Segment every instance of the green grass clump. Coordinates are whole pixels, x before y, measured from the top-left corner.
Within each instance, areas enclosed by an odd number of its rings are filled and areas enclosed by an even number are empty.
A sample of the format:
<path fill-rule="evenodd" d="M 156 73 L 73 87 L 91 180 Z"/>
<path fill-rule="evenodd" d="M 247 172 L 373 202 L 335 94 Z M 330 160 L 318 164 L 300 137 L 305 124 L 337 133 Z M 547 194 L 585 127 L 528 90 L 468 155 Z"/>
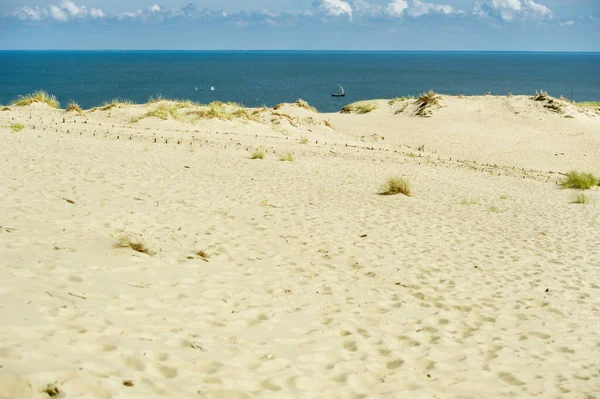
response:
<path fill-rule="evenodd" d="M 265 153 L 263 149 L 258 149 L 251 154 L 250 159 L 264 159 L 265 155 Z"/>
<path fill-rule="evenodd" d="M 243 119 L 247 120 L 258 121 L 258 117 L 256 114 L 248 112 L 248 110 L 243 108 L 238 103 L 225 103 L 217 101 L 204 106 L 199 110 L 190 112 L 189 115 L 196 115 L 196 120 L 203 119 L 215 119 L 224 120 Z"/>
<path fill-rule="evenodd" d="M 599 184 L 599 181 L 597 177 L 590 173 L 579 172 L 575 171 L 572 171 L 567 174 L 567 177 L 563 180 L 561 184 L 563 188 L 579 189 L 584 190 L 590 189 L 590 188 Z"/>
<path fill-rule="evenodd" d="M 307 102 L 305 100 L 299 99 L 298 99 L 295 104 L 300 107 L 314 112 L 318 112 L 316 108 L 312 106 Z M 277 109 L 276 107 L 275 109 Z"/>
<path fill-rule="evenodd" d="M 460 203 L 462 205 L 467 206 L 476 205 L 480 203 L 476 200 L 470 199 L 462 199 Z"/>
<path fill-rule="evenodd" d="M 579 106 L 586 108 L 600 108 L 600 102 L 576 102 L 576 105 Z"/>
<path fill-rule="evenodd" d="M 25 106 L 29 105 L 33 103 L 44 103 L 54 108 L 59 108 L 60 104 L 55 96 L 51 95 L 44 91 L 37 91 L 37 92 L 23 96 L 19 96 L 12 104 L 18 106 Z"/>
<path fill-rule="evenodd" d="M 288 152 L 288 153 L 280 155 L 280 161 L 282 161 L 293 162 L 294 160 L 293 154 Z"/>
<path fill-rule="evenodd" d="M 308 138 L 304 137 L 302 137 L 299 142 L 301 144 L 307 144 L 308 142 Z"/>
<path fill-rule="evenodd" d="M 24 125 L 19 123 L 15 124 L 12 124 L 11 126 L 11 130 L 14 132 L 18 132 L 24 129 Z"/>
<path fill-rule="evenodd" d="M 589 197 L 582 193 L 578 193 L 573 196 L 572 201 L 573 204 L 589 204 L 591 201 Z"/>
<path fill-rule="evenodd" d="M 411 191 L 410 186 L 408 180 L 401 177 L 390 177 L 387 181 L 381 188 L 380 193 L 382 195 L 391 195 L 402 194 L 406 196 L 411 196 Z"/>
<path fill-rule="evenodd" d="M 342 108 L 341 113 L 351 113 L 364 114 L 369 113 L 377 109 L 377 105 L 373 104 L 374 103 L 363 102 L 359 102 L 357 103 L 349 104 Z"/>

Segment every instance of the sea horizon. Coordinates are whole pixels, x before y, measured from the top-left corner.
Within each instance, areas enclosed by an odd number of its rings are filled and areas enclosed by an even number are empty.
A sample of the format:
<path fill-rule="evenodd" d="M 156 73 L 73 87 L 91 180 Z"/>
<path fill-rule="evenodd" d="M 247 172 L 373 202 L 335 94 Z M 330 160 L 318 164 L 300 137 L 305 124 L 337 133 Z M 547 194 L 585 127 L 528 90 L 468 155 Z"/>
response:
<path fill-rule="evenodd" d="M 91 108 L 117 97 L 128 99 L 135 103 L 145 103 L 149 97 L 183 98 L 202 103 L 233 101 L 249 107 L 273 106 L 282 102 L 293 102 L 301 97 L 322 112 L 336 112 L 346 105 L 356 101 L 417 95 L 430 90 L 451 95 L 470 95 L 497 94 L 532 95 L 541 89 L 556 97 L 563 96 L 574 101 L 598 101 L 600 97 L 600 53 L 582 52 L 465 51 L 285 50 L 0 50 L 0 103 L 7 104 L 19 96 L 42 89 L 55 96 L 64 104 L 73 100 L 85 108 Z M 339 82 L 345 87 L 346 96 L 341 98 L 332 97 Z"/>

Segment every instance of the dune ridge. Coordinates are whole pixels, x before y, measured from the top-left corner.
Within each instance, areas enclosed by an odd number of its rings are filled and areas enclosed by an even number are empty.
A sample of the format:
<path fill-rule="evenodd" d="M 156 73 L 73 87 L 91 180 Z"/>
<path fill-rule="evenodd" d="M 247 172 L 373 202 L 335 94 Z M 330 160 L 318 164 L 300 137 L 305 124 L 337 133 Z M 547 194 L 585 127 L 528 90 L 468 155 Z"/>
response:
<path fill-rule="evenodd" d="M 230 103 L 203 105 L 161 99 L 141 106 L 117 101 L 95 109 L 71 112 L 37 102 L 24 106 L 11 105 L 0 110 L 0 279 L 0 398 L 368 398 L 461 398 L 502 397 L 595 398 L 600 388 L 599 352 L 600 186 L 582 190 L 563 184 L 572 170 L 600 177 L 600 115 L 595 109 L 531 96 L 489 96 L 457 97 L 441 95 L 423 118 L 414 99 L 372 100 L 367 113 L 319 113 L 296 103 L 253 109 Z M 381 188 L 392 176 L 409 195 L 381 195 Z M 585 195 L 589 202 L 573 203 L 576 195 Z M 594 182 L 582 173 L 575 178 Z"/>

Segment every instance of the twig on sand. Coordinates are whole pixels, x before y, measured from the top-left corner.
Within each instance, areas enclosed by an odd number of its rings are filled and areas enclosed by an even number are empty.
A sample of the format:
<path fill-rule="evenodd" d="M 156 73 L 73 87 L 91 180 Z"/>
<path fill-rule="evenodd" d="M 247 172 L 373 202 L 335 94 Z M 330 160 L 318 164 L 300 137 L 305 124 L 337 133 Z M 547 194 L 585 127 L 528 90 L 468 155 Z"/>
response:
<path fill-rule="evenodd" d="M 83 296 L 75 294 L 69 292 L 68 295 L 75 296 L 73 297 L 78 297 L 78 298 L 86 300 L 87 298 Z"/>
<path fill-rule="evenodd" d="M 18 229 L 5 226 L 0 226 L 0 229 L 2 229 L 9 233 L 13 231 L 16 231 L 20 229 Z"/>

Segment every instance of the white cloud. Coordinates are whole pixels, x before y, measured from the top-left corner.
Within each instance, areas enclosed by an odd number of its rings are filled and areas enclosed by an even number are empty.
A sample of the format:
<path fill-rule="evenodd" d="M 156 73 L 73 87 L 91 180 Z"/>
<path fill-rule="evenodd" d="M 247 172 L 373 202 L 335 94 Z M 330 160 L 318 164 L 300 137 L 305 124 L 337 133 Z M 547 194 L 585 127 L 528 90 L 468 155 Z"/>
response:
<path fill-rule="evenodd" d="M 78 16 L 87 14 L 87 10 L 85 5 L 80 7 L 71 1 L 63 1 L 60 7 L 62 10 L 67 12 L 72 16 Z"/>
<path fill-rule="evenodd" d="M 12 15 L 17 18 L 23 20 L 35 20 L 33 21 L 41 20 L 43 12 L 43 10 L 41 10 L 37 7 L 33 8 L 28 6 L 24 6 L 15 10 Z"/>
<path fill-rule="evenodd" d="M 343 0 L 316 0 L 311 3 L 315 6 L 321 8 L 326 15 L 339 17 L 340 16 L 346 15 L 351 19 L 353 14 L 353 9 L 349 3 Z"/>
<path fill-rule="evenodd" d="M 449 5 L 443 5 L 423 2 L 419 0 L 413 0 L 413 6 L 408 10 L 408 14 L 414 17 L 418 17 L 424 15 L 432 13 L 438 13 L 449 14 L 453 12 L 453 8 Z"/>
<path fill-rule="evenodd" d="M 392 0 L 388 5 L 386 10 L 388 14 L 392 17 L 396 17 L 397 18 L 401 17 L 403 13 L 408 7 L 408 3 L 404 0 Z"/>
<path fill-rule="evenodd" d="M 101 9 L 91 8 L 90 11 L 90 16 L 95 19 L 100 18 L 104 18 L 105 16 L 105 15 Z"/>
<path fill-rule="evenodd" d="M 383 11 L 381 6 L 372 4 L 365 0 L 353 0 L 353 8 L 355 13 L 360 15 L 373 16 L 380 16 Z"/>
<path fill-rule="evenodd" d="M 50 17 L 55 20 L 59 21 L 64 22 L 68 21 L 68 17 L 66 13 L 62 9 L 57 6 L 53 5 L 50 5 L 49 8 Z"/>
<path fill-rule="evenodd" d="M 531 9 L 531 10 L 535 16 L 544 18 L 546 17 L 551 18 L 552 16 L 552 11 L 547 7 L 541 4 L 537 3 L 536 3 L 532 0 L 524 0 L 524 5 Z"/>
<path fill-rule="evenodd" d="M 491 17 L 500 19 L 504 21 L 511 21 L 515 18 L 521 16 L 531 16 L 537 18 L 552 18 L 552 11 L 547 7 L 532 0 L 486 0 L 483 4 L 475 3 L 473 14 L 483 18 L 487 18 Z"/>
<path fill-rule="evenodd" d="M 160 6 L 159 6 L 155 4 L 156 5 L 151 6 L 149 9 L 150 12 L 160 12 L 161 10 Z"/>
<path fill-rule="evenodd" d="M 571 26 L 575 25 L 575 21 L 574 20 L 570 20 L 565 22 L 560 23 L 561 26 Z"/>

